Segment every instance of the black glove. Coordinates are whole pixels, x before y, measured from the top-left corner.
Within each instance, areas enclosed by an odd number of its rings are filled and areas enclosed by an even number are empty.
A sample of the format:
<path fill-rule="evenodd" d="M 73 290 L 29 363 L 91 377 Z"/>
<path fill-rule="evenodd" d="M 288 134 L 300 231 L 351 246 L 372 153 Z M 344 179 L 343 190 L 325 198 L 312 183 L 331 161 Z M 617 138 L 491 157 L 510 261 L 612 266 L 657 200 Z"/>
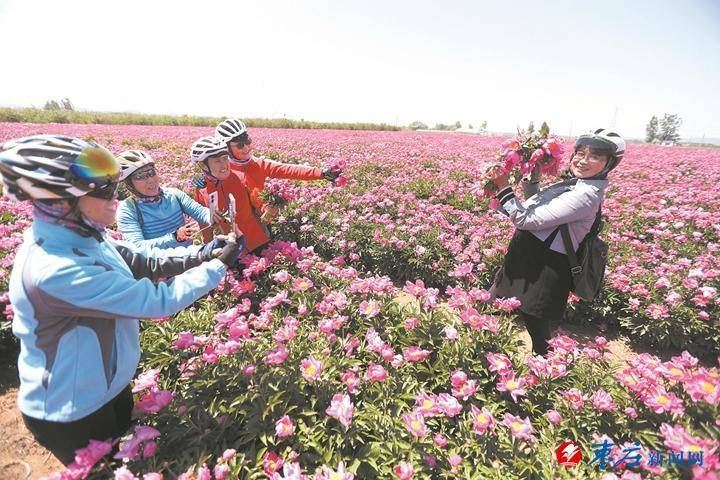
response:
<path fill-rule="evenodd" d="M 332 182 L 335 182 L 342 172 L 338 170 L 330 170 L 332 169 L 326 167 L 322 170 L 321 174 L 322 178 Z"/>
<path fill-rule="evenodd" d="M 192 185 L 197 189 L 202 189 L 206 187 L 206 181 L 204 175 L 195 175 L 191 180 Z"/>
<path fill-rule="evenodd" d="M 199 252 L 198 256 L 202 262 L 208 261 L 213 259 L 213 250 L 223 248 L 226 244 L 226 242 L 215 237 L 213 240 L 207 243 L 203 246 Z"/>
<path fill-rule="evenodd" d="M 236 263 L 238 259 L 242 249 L 244 245 L 244 238 L 241 236 L 242 240 L 238 239 L 238 242 L 226 242 L 220 254 L 217 258 L 223 262 L 227 267 L 233 267 Z"/>

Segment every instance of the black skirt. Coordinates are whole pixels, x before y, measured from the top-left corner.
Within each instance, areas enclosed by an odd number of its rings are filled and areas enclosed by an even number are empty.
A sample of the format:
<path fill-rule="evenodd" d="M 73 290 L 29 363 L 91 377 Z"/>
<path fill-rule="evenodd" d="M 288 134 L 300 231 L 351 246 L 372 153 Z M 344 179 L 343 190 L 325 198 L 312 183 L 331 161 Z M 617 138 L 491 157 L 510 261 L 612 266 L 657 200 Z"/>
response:
<path fill-rule="evenodd" d="M 497 297 L 516 297 L 521 303 L 519 310 L 529 315 L 549 320 L 558 320 L 563 316 L 571 286 L 570 266 L 567 255 L 552 250 L 548 247 L 555 235 L 544 242 L 528 231 L 516 230 L 510 242 L 503 265 L 496 275 L 491 291 Z"/>

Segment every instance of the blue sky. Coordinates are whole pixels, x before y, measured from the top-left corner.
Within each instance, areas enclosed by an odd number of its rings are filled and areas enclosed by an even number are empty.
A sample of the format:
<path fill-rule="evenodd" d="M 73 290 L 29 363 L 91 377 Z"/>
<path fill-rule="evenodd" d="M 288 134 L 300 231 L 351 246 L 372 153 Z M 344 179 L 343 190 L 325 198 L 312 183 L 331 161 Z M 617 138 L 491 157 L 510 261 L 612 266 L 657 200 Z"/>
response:
<path fill-rule="evenodd" d="M 720 0 L 660 1 L 545 1 L 390 2 L 274 1 L 252 2 L 228 1 L 178 2 L 125 0 L 121 2 L 0 0 L 0 39 L 4 67 L 0 82 L 0 105 L 42 105 L 47 98 L 68 97 L 81 109 L 250 116 L 282 116 L 319 120 L 387 122 L 405 124 L 417 119 L 431 125 L 440 122 L 487 123 L 490 131 L 511 131 L 518 125 L 547 120 L 556 133 L 576 134 L 598 126 L 612 126 L 627 136 L 640 137 L 651 114 L 678 113 L 685 120 L 680 132 L 686 137 L 720 137 Z"/>

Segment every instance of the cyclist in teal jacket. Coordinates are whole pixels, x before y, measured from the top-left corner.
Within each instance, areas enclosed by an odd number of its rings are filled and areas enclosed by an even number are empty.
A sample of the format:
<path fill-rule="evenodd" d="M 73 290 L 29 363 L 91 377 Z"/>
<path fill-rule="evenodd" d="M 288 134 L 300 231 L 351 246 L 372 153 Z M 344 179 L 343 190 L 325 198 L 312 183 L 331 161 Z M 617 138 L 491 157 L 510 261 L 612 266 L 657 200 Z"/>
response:
<path fill-rule="evenodd" d="M 40 135 L 6 142 L 0 150 L 0 169 L 4 193 L 14 200 L 31 200 L 33 204 L 33 224 L 25 233 L 24 242 L 17 253 L 9 287 L 14 312 L 13 331 L 20 341 L 21 349 L 18 361 L 20 380 L 18 404 L 29 431 L 65 464 L 72 462 L 75 450 L 86 446 L 90 439 L 104 440 L 121 436 L 129 426 L 133 401 L 129 384 L 135 374 L 140 356 L 139 319 L 168 316 L 185 308 L 217 286 L 229 266 L 236 262 L 239 248 L 236 238 L 216 239 L 204 246 L 159 250 L 110 239 L 104 232 L 105 226 L 113 222 L 117 207 L 116 195 L 121 166 L 105 148 L 72 137 Z"/>

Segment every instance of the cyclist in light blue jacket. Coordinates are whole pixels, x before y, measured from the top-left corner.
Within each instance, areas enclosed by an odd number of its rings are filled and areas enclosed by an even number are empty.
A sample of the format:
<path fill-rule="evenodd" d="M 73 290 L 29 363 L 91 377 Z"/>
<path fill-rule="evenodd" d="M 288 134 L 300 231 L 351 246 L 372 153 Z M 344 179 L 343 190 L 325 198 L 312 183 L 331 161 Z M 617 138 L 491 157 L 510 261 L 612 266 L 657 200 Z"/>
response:
<path fill-rule="evenodd" d="M 0 169 L 4 193 L 14 200 L 31 200 L 33 204 L 33 221 L 17 254 L 10 280 L 10 298 L 14 309 L 13 332 L 20 340 L 18 405 L 28 428 L 37 440 L 66 464 L 72 463 L 75 450 L 86 446 L 90 439 L 104 440 L 121 436 L 129 426 L 133 400 L 129 384 L 135 374 L 140 356 L 139 319 L 168 316 L 185 308 L 217 286 L 239 254 L 237 238 L 216 239 L 204 246 L 159 250 L 110 239 L 103 231 L 115 218 L 120 167 L 116 159 L 104 148 L 71 137 L 39 135 L 10 141 L 0 147 Z"/>
<path fill-rule="evenodd" d="M 192 245 L 192 230 L 185 225 L 185 214 L 206 226 L 215 222 L 210 217 L 209 209 L 201 205 L 180 190 L 175 188 L 161 187 L 153 159 L 147 153 L 131 149 L 120 154 L 117 158 L 122 170 L 121 178 L 131 196 L 121 202 L 117 214 L 118 228 L 124 239 L 137 245 L 162 248 Z"/>

